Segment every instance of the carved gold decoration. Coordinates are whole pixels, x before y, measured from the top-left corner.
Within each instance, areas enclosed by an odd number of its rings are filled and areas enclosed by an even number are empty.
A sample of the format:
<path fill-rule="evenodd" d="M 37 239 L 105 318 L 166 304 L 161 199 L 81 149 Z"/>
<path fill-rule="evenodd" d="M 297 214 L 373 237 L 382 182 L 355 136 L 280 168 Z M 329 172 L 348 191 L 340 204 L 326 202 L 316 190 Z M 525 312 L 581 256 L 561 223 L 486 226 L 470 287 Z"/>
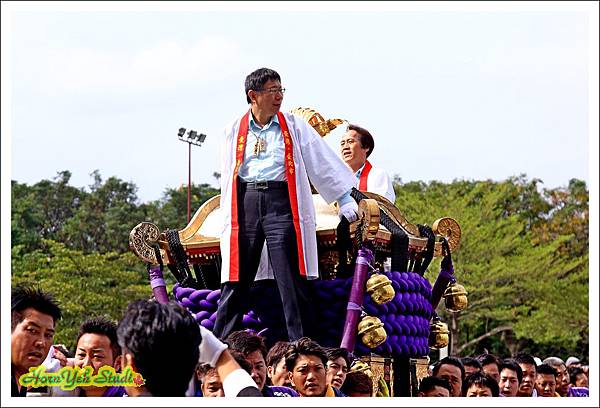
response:
<path fill-rule="evenodd" d="M 352 364 L 350 370 L 350 372 L 363 372 L 371 378 L 373 378 L 373 373 L 370 368 L 369 364 L 361 360 L 355 360 Z"/>
<path fill-rule="evenodd" d="M 386 214 L 406 231 L 411 234 L 417 237 L 419 236 L 419 231 L 417 226 L 409 222 L 406 218 L 400 211 L 397 207 L 386 198 L 378 194 L 371 192 L 367 192 L 363 192 L 363 194 L 372 199 L 374 199 L 379 203 Z"/>
<path fill-rule="evenodd" d="M 387 333 L 383 327 L 384 325 L 379 318 L 372 316 L 365 316 L 358 325 L 358 335 L 361 336 L 361 340 L 366 346 L 370 348 L 374 348 L 378 346 L 384 342 L 387 338 Z"/>
<path fill-rule="evenodd" d="M 432 228 L 434 234 L 441 237 L 445 237 L 448 241 L 450 251 L 453 252 L 459 247 L 461 236 L 461 228 L 457 221 L 449 217 L 444 217 L 439 219 L 438 219 L 433 223 Z M 442 243 L 436 240 L 434 251 L 434 257 L 442 256 Z"/>
<path fill-rule="evenodd" d="M 447 346 L 449 341 L 449 332 L 447 324 L 443 322 L 439 318 L 435 318 L 430 325 L 430 331 L 429 336 L 428 343 L 430 347 L 435 349 L 439 349 L 443 348 Z"/>
<path fill-rule="evenodd" d="M 129 236 L 129 245 L 131 250 L 140 258 L 144 261 L 155 265 L 159 263 L 153 247 L 148 243 L 157 243 L 160 233 L 160 232 L 157 226 L 148 222 L 142 222 L 132 229 Z"/>
<path fill-rule="evenodd" d="M 375 396 L 378 394 L 381 380 L 385 382 L 388 388 L 390 397 L 394 397 L 394 380 L 393 359 L 388 357 L 382 357 L 375 354 L 372 354 L 361 357 L 361 360 L 356 360 L 352 365 L 350 371 L 363 371 L 371 378 L 373 386 L 372 391 L 372 395 Z"/>
<path fill-rule="evenodd" d="M 393 287 L 389 278 L 382 274 L 376 273 L 369 278 L 366 283 L 366 289 L 375 303 L 379 304 L 383 304 L 388 302 L 392 300 L 395 295 L 395 291 Z"/>
<path fill-rule="evenodd" d="M 291 110 L 290 112 L 297 115 L 301 116 L 318 132 L 321 137 L 323 137 L 329 133 L 329 132 L 337 127 L 338 125 L 343 123 L 347 121 L 340 119 L 333 119 L 325 120 L 322 115 L 313 109 L 309 108 L 303 108 L 299 107 Z"/>
<path fill-rule="evenodd" d="M 410 359 L 410 363 L 415 366 L 417 385 L 420 384 L 421 380 L 429 375 L 428 371 L 429 367 L 430 360 L 428 356 L 427 357 Z"/>
<path fill-rule="evenodd" d="M 364 241 L 370 240 L 375 238 L 379 229 L 379 223 L 380 219 L 379 210 L 376 200 L 370 199 L 360 200 L 358 207 L 358 215 L 359 221 L 356 221 L 357 223 L 362 221 L 362 229 L 361 233 L 363 242 Z"/>
<path fill-rule="evenodd" d="M 461 285 L 455 282 L 448 285 L 443 295 L 445 301 L 445 305 L 447 310 L 453 312 L 459 312 L 465 309 L 468 305 L 467 292 L 465 288 Z"/>

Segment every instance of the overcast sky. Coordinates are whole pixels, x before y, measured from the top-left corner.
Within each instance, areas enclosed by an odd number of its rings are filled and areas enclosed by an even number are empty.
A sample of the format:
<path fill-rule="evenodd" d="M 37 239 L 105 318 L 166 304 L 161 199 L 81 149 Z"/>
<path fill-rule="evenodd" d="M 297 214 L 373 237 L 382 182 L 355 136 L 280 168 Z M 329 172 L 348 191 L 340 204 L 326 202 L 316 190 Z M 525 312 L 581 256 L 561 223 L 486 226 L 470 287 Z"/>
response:
<path fill-rule="evenodd" d="M 224 125 L 247 110 L 244 93 L 244 76 L 263 65 L 278 71 L 287 90 L 282 109 L 287 111 L 299 106 L 315 108 L 326 118 L 342 118 L 370 129 L 377 143 L 370 161 L 405 181 L 500 180 L 523 173 L 543 180 L 545 188 L 566 185 L 571 177 L 589 181 L 589 120 L 590 28 L 587 9 L 507 6 L 499 11 L 476 8 L 389 5 L 256 6 L 254 12 L 239 4 L 205 7 L 200 4 L 166 5 L 131 4 L 121 7 L 111 2 L 96 7 L 33 7 L 14 10 L 10 22 L 10 63 L 1 63 L 10 69 L 12 90 L 10 130 L 2 122 L 2 135 L 10 134 L 10 179 L 29 184 L 54 177 L 60 170 L 72 171 L 71 184 L 79 187 L 91 184 L 90 173 L 97 168 L 104 179 L 113 175 L 136 184 L 141 202 L 160 198 L 166 188 L 188 183 L 188 145 L 176 139 L 179 126 L 208 134 L 202 147 L 192 147 L 192 181 L 217 185 L 212 173 L 219 170 L 219 143 Z M 344 128 L 338 128 L 325 139 L 336 149 Z"/>

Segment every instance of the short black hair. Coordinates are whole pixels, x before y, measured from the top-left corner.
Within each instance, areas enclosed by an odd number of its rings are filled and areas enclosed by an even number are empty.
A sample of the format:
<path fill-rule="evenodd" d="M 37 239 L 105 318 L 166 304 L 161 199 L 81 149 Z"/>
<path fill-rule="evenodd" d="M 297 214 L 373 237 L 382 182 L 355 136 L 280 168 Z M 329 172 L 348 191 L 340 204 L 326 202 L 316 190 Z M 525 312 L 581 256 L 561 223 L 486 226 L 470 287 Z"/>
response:
<path fill-rule="evenodd" d="M 451 395 L 452 393 L 452 388 L 448 380 L 444 378 L 433 376 L 427 376 L 429 377 L 424 377 L 421 381 L 419 385 L 419 392 L 426 393 L 434 390 L 436 386 L 442 387 L 448 390 Z"/>
<path fill-rule="evenodd" d="M 568 369 L 570 378 L 571 385 L 576 386 L 577 379 L 577 375 L 578 376 L 582 374 L 585 375 L 585 374 L 584 370 L 580 367 L 571 367 Z"/>
<path fill-rule="evenodd" d="M 480 370 L 482 369 L 482 365 L 481 364 L 476 358 L 470 357 L 465 357 L 460 359 L 464 366 L 474 367 Z"/>
<path fill-rule="evenodd" d="M 372 395 L 373 391 L 373 384 L 372 380 L 366 373 L 359 371 L 354 371 L 348 373 L 344 382 L 340 389 L 340 391 L 346 395 L 350 395 L 350 393 L 355 393 L 367 394 Z"/>
<path fill-rule="evenodd" d="M 204 382 L 205 377 L 208 375 L 218 375 L 216 368 L 207 363 L 199 363 L 196 368 L 196 372 L 197 374 L 200 378 L 200 382 Z"/>
<path fill-rule="evenodd" d="M 11 290 L 11 333 L 24 318 L 23 311 L 29 308 L 31 308 L 41 313 L 52 316 L 54 324 L 63 316 L 59 304 L 51 293 L 45 292 L 38 288 L 29 286 L 17 286 Z"/>
<path fill-rule="evenodd" d="M 75 345 L 77 345 L 81 337 L 85 334 L 97 334 L 106 336 L 109 339 L 113 356 L 113 360 L 117 358 L 121 353 L 121 348 L 118 343 L 117 330 L 117 324 L 114 322 L 104 317 L 96 317 L 87 320 L 81 325 Z"/>
<path fill-rule="evenodd" d="M 374 149 L 374 140 L 372 136 L 369 131 L 362 127 L 353 124 L 349 124 L 346 130 L 354 130 L 359 134 L 359 138 L 362 148 L 368 148 L 368 153 L 367 151 L 366 157 L 368 158 Z"/>
<path fill-rule="evenodd" d="M 312 355 L 320 358 L 324 366 L 326 366 L 328 359 L 322 347 L 316 342 L 307 337 L 303 337 L 291 343 L 285 355 L 286 366 L 290 373 L 294 369 L 297 359 L 302 355 Z"/>
<path fill-rule="evenodd" d="M 523 372 L 517 361 L 513 359 L 506 359 L 502 361 L 500 371 L 500 375 L 502 371 L 505 368 L 516 372 L 519 385 L 522 381 L 523 377 Z"/>
<path fill-rule="evenodd" d="M 266 362 L 266 366 L 274 366 L 283 358 L 284 358 L 288 348 L 291 342 L 285 341 L 277 341 L 271 348 L 267 353 Z"/>
<path fill-rule="evenodd" d="M 280 75 L 274 70 L 267 68 L 259 68 L 248 75 L 245 80 L 245 92 L 247 103 L 252 103 L 248 95 L 249 90 L 262 90 L 263 86 L 270 80 L 282 82 L 281 81 Z"/>
<path fill-rule="evenodd" d="M 462 396 L 465 397 L 469 388 L 473 385 L 477 385 L 489 388 L 491 391 L 493 397 L 498 397 L 500 393 L 499 386 L 495 379 L 488 375 L 481 372 L 477 372 L 468 376 L 463 383 L 462 390 Z"/>
<path fill-rule="evenodd" d="M 225 343 L 227 343 L 231 350 L 235 350 L 241 352 L 245 356 L 259 350 L 266 362 L 267 350 L 264 341 L 262 337 L 250 331 L 242 330 L 233 332 L 225 339 Z"/>
<path fill-rule="evenodd" d="M 326 355 L 329 361 L 332 361 L 337 359 L 341 357 L 342 358 L 344 359 L 346 363 L 348 368 L 349 368 L 351 364 L 350 356 L 349 351 L 343 348 L 337 348 L 333 347 L 335 348 L 329 348 L 325 349 Z"/>
<path fill-rule="evenodd" d="M 435 363 L 432 372 L 433 376 L 437 376 L 438 372 L 442 365 L 453 365 L 459 368 L 461 372 L 461 378 L 464 382 L 465 376 L 465 370 L 463 365 L 460 359 L 456 357 L 448 356 L 439 361 Z"/>
<path fill-rule="evenodd" d="M 548 364 L 543 363 L 545 364 L 538 365 L 536 369 L 538 375 L 540 374 L 549 375 L 553 375 L 556 377 L 558 374 L 557 370 Z"/>
<path fill-rule="evenodd" d="M 489 353 L 478 355 L 477 360 L 481 363 L 482 367 L 491 364 L 495 364 L 498 368 L 499 373 L 501 369 L 501 362 L 498 357 L 494 355 Z"/>
<path fill-rule="evenodd" d="M 519 364 L 524 364 L 533 365 L 535 369 L 537 365 L 537 364 L 534 358 L 531 354 L 523 353 L 518 353 L 512 358 Z"/>
<path fill-rule="evenodd" d="M 189 312 L 180 305 L 172 301 L 166 304 L 145 300 L 138 300 L 129 304 L 123 318 L 118 327 L 117 332 L 119 343 L 123 350 L 132 354 L 134 363 L 137 370 L 144 377 L 146 389 L 154 396 L 184 396 L 198 362 L 201 337 L 199 326 Z M 167 351 L 171 350 L 177 350 L 176 357 Z"/>

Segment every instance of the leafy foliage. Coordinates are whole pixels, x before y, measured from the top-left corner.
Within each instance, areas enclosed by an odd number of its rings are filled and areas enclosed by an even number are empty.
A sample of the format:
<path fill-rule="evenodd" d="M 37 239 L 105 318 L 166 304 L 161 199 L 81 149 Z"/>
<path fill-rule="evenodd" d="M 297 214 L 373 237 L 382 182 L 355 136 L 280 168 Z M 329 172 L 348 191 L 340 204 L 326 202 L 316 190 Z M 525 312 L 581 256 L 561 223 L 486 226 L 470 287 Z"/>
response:
<path fill-rule="evenodd" d="M 68 249 L 64 244 L 49 240 L 42 240 L 42 248 L 26 253 L 24 246 L 19 245 L 12 248 L 12 286 L 21 284 L 34 285 L 53 294 L 60 303 L 64 318 L 58 322 L 55 342 L 65 344 L 72 350 L 82 321 L 92 317 L 104 316 L 116 321 L 120 320 L 128 303 L 136 299 L 150 298 L 152 294 L 144 267 L 132 253 L 119 254 L 114 252 L 85 254 L 79 250 Z"/>
<path fill-rule="evenodd" d="M 589 193 L 584 181 L 572 179 L 567 187 L 544 189 L 541 180 L 520 175 L 501 182 L 456 180 L 451 183 L 395 181 L 396 205 L 411 223 L 432 224 L 437 218 L 448 216 L 458 220 L 462 231 L 460 247 L 453 254 L 456 278 L 469 291 L 469 307 L 458 314 L 447 313 L 441 303 L 437 311 L 452 329 L 452 354 L 477 354 L 485 350 L 504 356 L 523 350 L 540 355 L 588 355 L 589 333 L 588 261 L 589 257 Z M 143 221 L 153 222 L 161 229 L 183 229 L 187 224 L 187 186 L 166 189 L 161 199 L 147 203 L 139 203 L 136 184 L 111 177 L 104 181 L 98 171 L 93 172 L 89 190 L 69 186 L 70 172 L 62 171 L 52 181 L 44 180 L 31 186 L 12 181 L 12 285 L 29 281 L 55 293 L 63 305 L 65 317 L 58 327 L 57 341 L 72 345 L 79 325 L 86 318 L 102 314 L 118 320 L 128 301 L 151 296 L 144 265 L 128 251 L 128 235 L 133 227 Z M 207 184 L 192 185 L 191 205 L 193 212 L 219 191 Z M 432 262 L 425 276 L 433 283 L 441 266 L 439 258 Z M 474 339 L 504 327 L 511 328 L 472 343 Z M 172 283 L 172 277 L 167 272 L 164 277 Z"/>
<path fill-rule="evenodd" d="M 460 350 L 461 345 L 497 327 L 507 325 L 512 327 L 512 332 L 490 337 L 462 351 L 462 355 L 482 353 L 484 349 L 506 356 L 533 346 L 558 353 L 560 349 L 574 351 L 579 347 L 579 355 L 587 355 L 587 345 L 581 343 L 588 335 L 588 278 L 587 191 L 584 183 L 573 180 L 568 189 L 539 190 L 540 180 L 528 181 L 523 175 L 503 182 L 480 181 L 476 182 L 458 181 L 448 184 L 419 182 L 396 185 L 397 205 L 412 223 L 423 223 L 444 216 L 455 218 L 461 226 L 462 236 L 460 247 L 453 255 L 456 278 L 469 291 L 469 307 L 464 311 L 452 316 L 439 307 L 438 312 L 453 328 L 451 350 Z M 439 270 L 439 261 L 433 261 L 426 275 L 433 283 Z"/>

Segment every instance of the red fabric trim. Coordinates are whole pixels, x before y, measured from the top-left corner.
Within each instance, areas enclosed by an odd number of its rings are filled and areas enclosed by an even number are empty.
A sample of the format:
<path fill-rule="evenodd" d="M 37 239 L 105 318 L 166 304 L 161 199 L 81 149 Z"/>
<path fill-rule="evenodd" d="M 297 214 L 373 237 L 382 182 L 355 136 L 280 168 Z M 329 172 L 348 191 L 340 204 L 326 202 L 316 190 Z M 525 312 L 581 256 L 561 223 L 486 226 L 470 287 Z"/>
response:
<path fill-rule="evenodd" d="M 237 179 L 239 168 L 243 162 L 247 137 L 249 122 L 249 111 L 241 118 L 236 145 L 236 162 L 233 173 L 232 182 L 231 228 L 230 245 L 230 256 L 229 281 L 235 282 L 239 281 L 239 233 L 238 214 L 237 191 Z"/>
<path fill-rule="evenodd" d="M 368 160 L 366 160 L 365 164 L 361 173 L 359 183 L 358 190 L 361 191 L 367 191 L 367 181 L 369 173 L 372 168 L 372 166 Z"/>
<path fill-rule="evenodd" d="M 284 139 L 285 149 L 285 158 L 286 174 L 294 227 L 296 234 L 298 252 L 298 256 L 300 275 L 306 277 L 307 275 L 303 250 L 303 244 L 300 225 L 296 183 L 295 168 L 293 156 L 293 145 L 284 115 L 280 112 L 277 114 Z"/>

